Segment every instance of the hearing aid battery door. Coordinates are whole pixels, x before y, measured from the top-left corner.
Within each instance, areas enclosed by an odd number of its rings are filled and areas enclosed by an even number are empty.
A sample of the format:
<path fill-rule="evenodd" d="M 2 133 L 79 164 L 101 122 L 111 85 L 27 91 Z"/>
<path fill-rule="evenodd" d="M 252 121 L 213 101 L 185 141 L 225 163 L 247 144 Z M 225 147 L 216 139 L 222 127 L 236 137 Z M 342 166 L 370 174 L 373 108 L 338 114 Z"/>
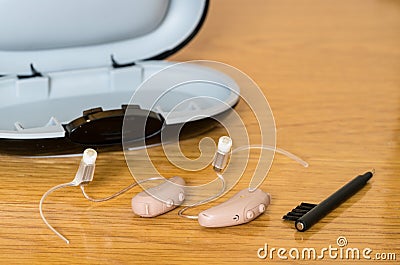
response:
<path fill-rule="evenodd" d="M 185 1 L 179 0 L 100 0 L 94 1 L 66 0 L 62 1 L 42 0 L 14 0 L 12 1 L 0 1 L 0 24 L 8 26 L 0 28 L 0 114 L 0 153 L 31 155 L 47 155 L 82 152 L 85 147 L 120 145 L 122 105 L 129 103 L 133 93 L 144 81 L 155 73 L 174 64 L 162 60 L 184 47 L 198 32 L 205 19 L 208 7 L 208 0 Z M 192 121 L 200 121 L 221 113 L 238 103 L 238 94 L 227 92 L 221 87 L 209 89 L 196 86 L 186 86 L 184 92 L 171 93 L 168 100 L 160 107 L 163 111 L 171 109 L 173 100 L 201 96 L 214 96 L 226 104 L 217 109 L 212 106 L 205 106 L 198 109 L 203 115 Z M 150 125 L 148 137 L 160 132 L 160 123 L 171 126 L 188 121 L 184 110 L 174 114 L 174 119 L 164 117 L 152 107 L 151 97 L 152 91 L 148 91 L 148 96 L 144 95 L 135 103 L 141 111 L 153 111 L 149 121 Z M 230 77 L 211 69 L 205 71 L 202 67 L 189 67 L 188 69 L 176 74 L 209 75 L 211 80 L 224 83 Z M 132 117 L 138 123 L 141 116 L 138 110 L 139 117 Z M 140 128 L 146 127 L 141 123 Z"/>

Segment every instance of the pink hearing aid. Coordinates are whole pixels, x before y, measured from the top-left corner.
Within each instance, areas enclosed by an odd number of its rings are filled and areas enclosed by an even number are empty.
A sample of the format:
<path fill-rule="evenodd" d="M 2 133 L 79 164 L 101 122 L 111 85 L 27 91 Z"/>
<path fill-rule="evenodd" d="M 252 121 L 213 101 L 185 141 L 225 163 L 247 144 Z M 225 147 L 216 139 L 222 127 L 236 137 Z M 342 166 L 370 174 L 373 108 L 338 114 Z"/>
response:
<path fill-rule="evenodd" d="M 198 221 L 201 226 L 208 227 L 221 227 L 238 225 L 249 222 L 253 220 L 263 213 L 271 202 L 271 198 L 270 194 L 258 189 L 251 191 L 248 189 L 244 189 L 225 202 L 202 212 L 198 215 Z"/>
<path fill-rule="evenodd" d="M 182 204 L 185 198 L 184 188 L 185 182 L 183 178 L 176 176 L 169 179 L 161 184 L 141 192 L 131 199 L 132 209 L 134 213 L 142 217 L 154 217 L 165 213 L 174 209 L 178 206 Z M 160 198 L 167 198 L 163 200 Z"/>

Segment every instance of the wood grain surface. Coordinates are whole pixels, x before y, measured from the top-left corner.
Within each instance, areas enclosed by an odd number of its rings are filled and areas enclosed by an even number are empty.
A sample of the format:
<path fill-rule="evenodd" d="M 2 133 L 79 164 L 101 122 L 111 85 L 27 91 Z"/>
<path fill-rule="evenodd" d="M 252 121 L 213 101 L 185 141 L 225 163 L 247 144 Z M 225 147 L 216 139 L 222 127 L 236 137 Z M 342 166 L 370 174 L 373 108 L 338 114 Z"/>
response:
<path fill-rule="evenodd" d="M 363 249 L 368 247 L 373 250 L 371 257 L 378 253 L 395 253 L 400 260 L 400 215 L 400 2 L 392 0 L 337 1 L 295 0 L 272 1 L 258 0 L 245 1 L 233 0 L 211 1 L 209 13 L 204 26 L 193 41 L 169 60 L 181 61 L 203 59 L 220 61 L 236 67 L 252 77 L 262 89 L 272 108 L 277 126 L 277 145 L 300 156 L 311 165 L 306 169 L 283 156 L 277 154 L 269 173 L 261 188 L 272 195 L 272 203 L 264 215 L 249 224 L 228 228 L 208 229 L 200 227 L 197 222 L 179 218 L 176 210 L 154 219 L 139 218 L 132 213 L 130 203 L 132 196 L 142 190 L 138 187 L 113 201 L 95 204 L 84 199 L 78 188 L 69 188 L 55 192 L 46 201 L 44 210 L 50 223 L 71 240 L 71 244 L 67 245 L 46 228 L 39 215 L 38 204 L 43 193 L 56 184 L 71 181 L 77 169 L 80 158 L 30 158 L 1 156 L 0 171 L 1 178 L 0 207 L 0 260 L 3 264 L 252 264 L 282 261 L 276 254 L 273 258 L 259 259 L 256 251 L 267 243 L 270 248 L 314 248 L 319 250 L 330 245 L 338 247 L 336 241 L 339 236 L 347 237 L 348 247 Z M 351 179 L 375 167 L 376 174 L 365 188 L 305 233 L 296 232 L 292 223 L 282 222 L 281 217 L 302 201 L 318 203 Z M 122 152 L 99 153 L 94 182 L 87 189 L 90 194 L 97 197 L 106 196 L 133 182 Z M 160 148 L 153 148 L 150 152 L 154 163 L 161 165 L 165 175 L 181 174 L 190 184 L 210 180 L 209 171 L 193 172 L 181 172 L 166 164 Z M 187 156 L 197 157 L 199 150 L 195 147 L 202 136 L 180 142 Z M 219 200 L 192 210 L 194 213 L 223 201 L 248 185 L 248 179 L 244 178 L 235 188 Z M 244 117 L 250 117 L 251 113 L 240 103 L 236 109 Z M 257 140 L 257 128 L 255 123 L 249 127 L 250 136 Z M 218 136 L 223 131 L 220 127 L 205 135 Z M 258 160 L 252 157 L 249 164 L 248 175 Z M 339 258 L 332 259 L 325 255 L 324 262 L 340 262 Z M 385 261 L 393 265 L 397 261 Z"/>

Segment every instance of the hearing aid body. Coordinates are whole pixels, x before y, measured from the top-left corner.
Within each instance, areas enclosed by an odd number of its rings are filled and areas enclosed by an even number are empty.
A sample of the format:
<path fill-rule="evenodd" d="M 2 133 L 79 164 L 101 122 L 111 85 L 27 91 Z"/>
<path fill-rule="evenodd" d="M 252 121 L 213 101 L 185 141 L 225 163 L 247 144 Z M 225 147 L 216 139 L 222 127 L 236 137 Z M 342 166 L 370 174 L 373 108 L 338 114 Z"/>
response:
<path fill-rule="evenodd" d="M 185 197 L 183 186 L 186 184 L 183 178 L 176 176 L 169 179 L 161 184 L 143 191 L 132 198 L 132 209 L 134 213 L 142 217 L 154 217 L 165 213 L 174 209 L 183 203 Z"/>
<path fill-rule="evenodd" d="M 244 189 L 225 202 L 202 212 L 198 215 L 198 221 L 201 226 L 208 227 L 222 227 L 238 225 L 252 221 L 264 212 L 271 200 L 270 194 L 258 189 L 251 192 L 249 189 Z"/>

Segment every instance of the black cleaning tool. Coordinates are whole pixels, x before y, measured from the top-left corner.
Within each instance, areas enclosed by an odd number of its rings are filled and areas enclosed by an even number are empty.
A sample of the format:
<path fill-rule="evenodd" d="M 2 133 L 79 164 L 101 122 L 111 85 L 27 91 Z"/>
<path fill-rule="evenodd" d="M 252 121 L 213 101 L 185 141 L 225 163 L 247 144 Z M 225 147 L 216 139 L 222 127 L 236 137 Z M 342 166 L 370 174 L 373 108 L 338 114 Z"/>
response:
<path fill-rule="evenodd" d="M 368 180 L 372 177 L 375 172 L 373 169 L 372 172 L 368 172 L 362 175 L 356 177 L 319 204 L 302 203 L 295 208 L 290 212 L 283 216 L 283 220 L 295 221 L 295 226 L 298 231 L 303 232 L 309 229 L 312 225 L 316 223 L 334 209 L 353 195 L 363 187 L 367 184 Z"/>

